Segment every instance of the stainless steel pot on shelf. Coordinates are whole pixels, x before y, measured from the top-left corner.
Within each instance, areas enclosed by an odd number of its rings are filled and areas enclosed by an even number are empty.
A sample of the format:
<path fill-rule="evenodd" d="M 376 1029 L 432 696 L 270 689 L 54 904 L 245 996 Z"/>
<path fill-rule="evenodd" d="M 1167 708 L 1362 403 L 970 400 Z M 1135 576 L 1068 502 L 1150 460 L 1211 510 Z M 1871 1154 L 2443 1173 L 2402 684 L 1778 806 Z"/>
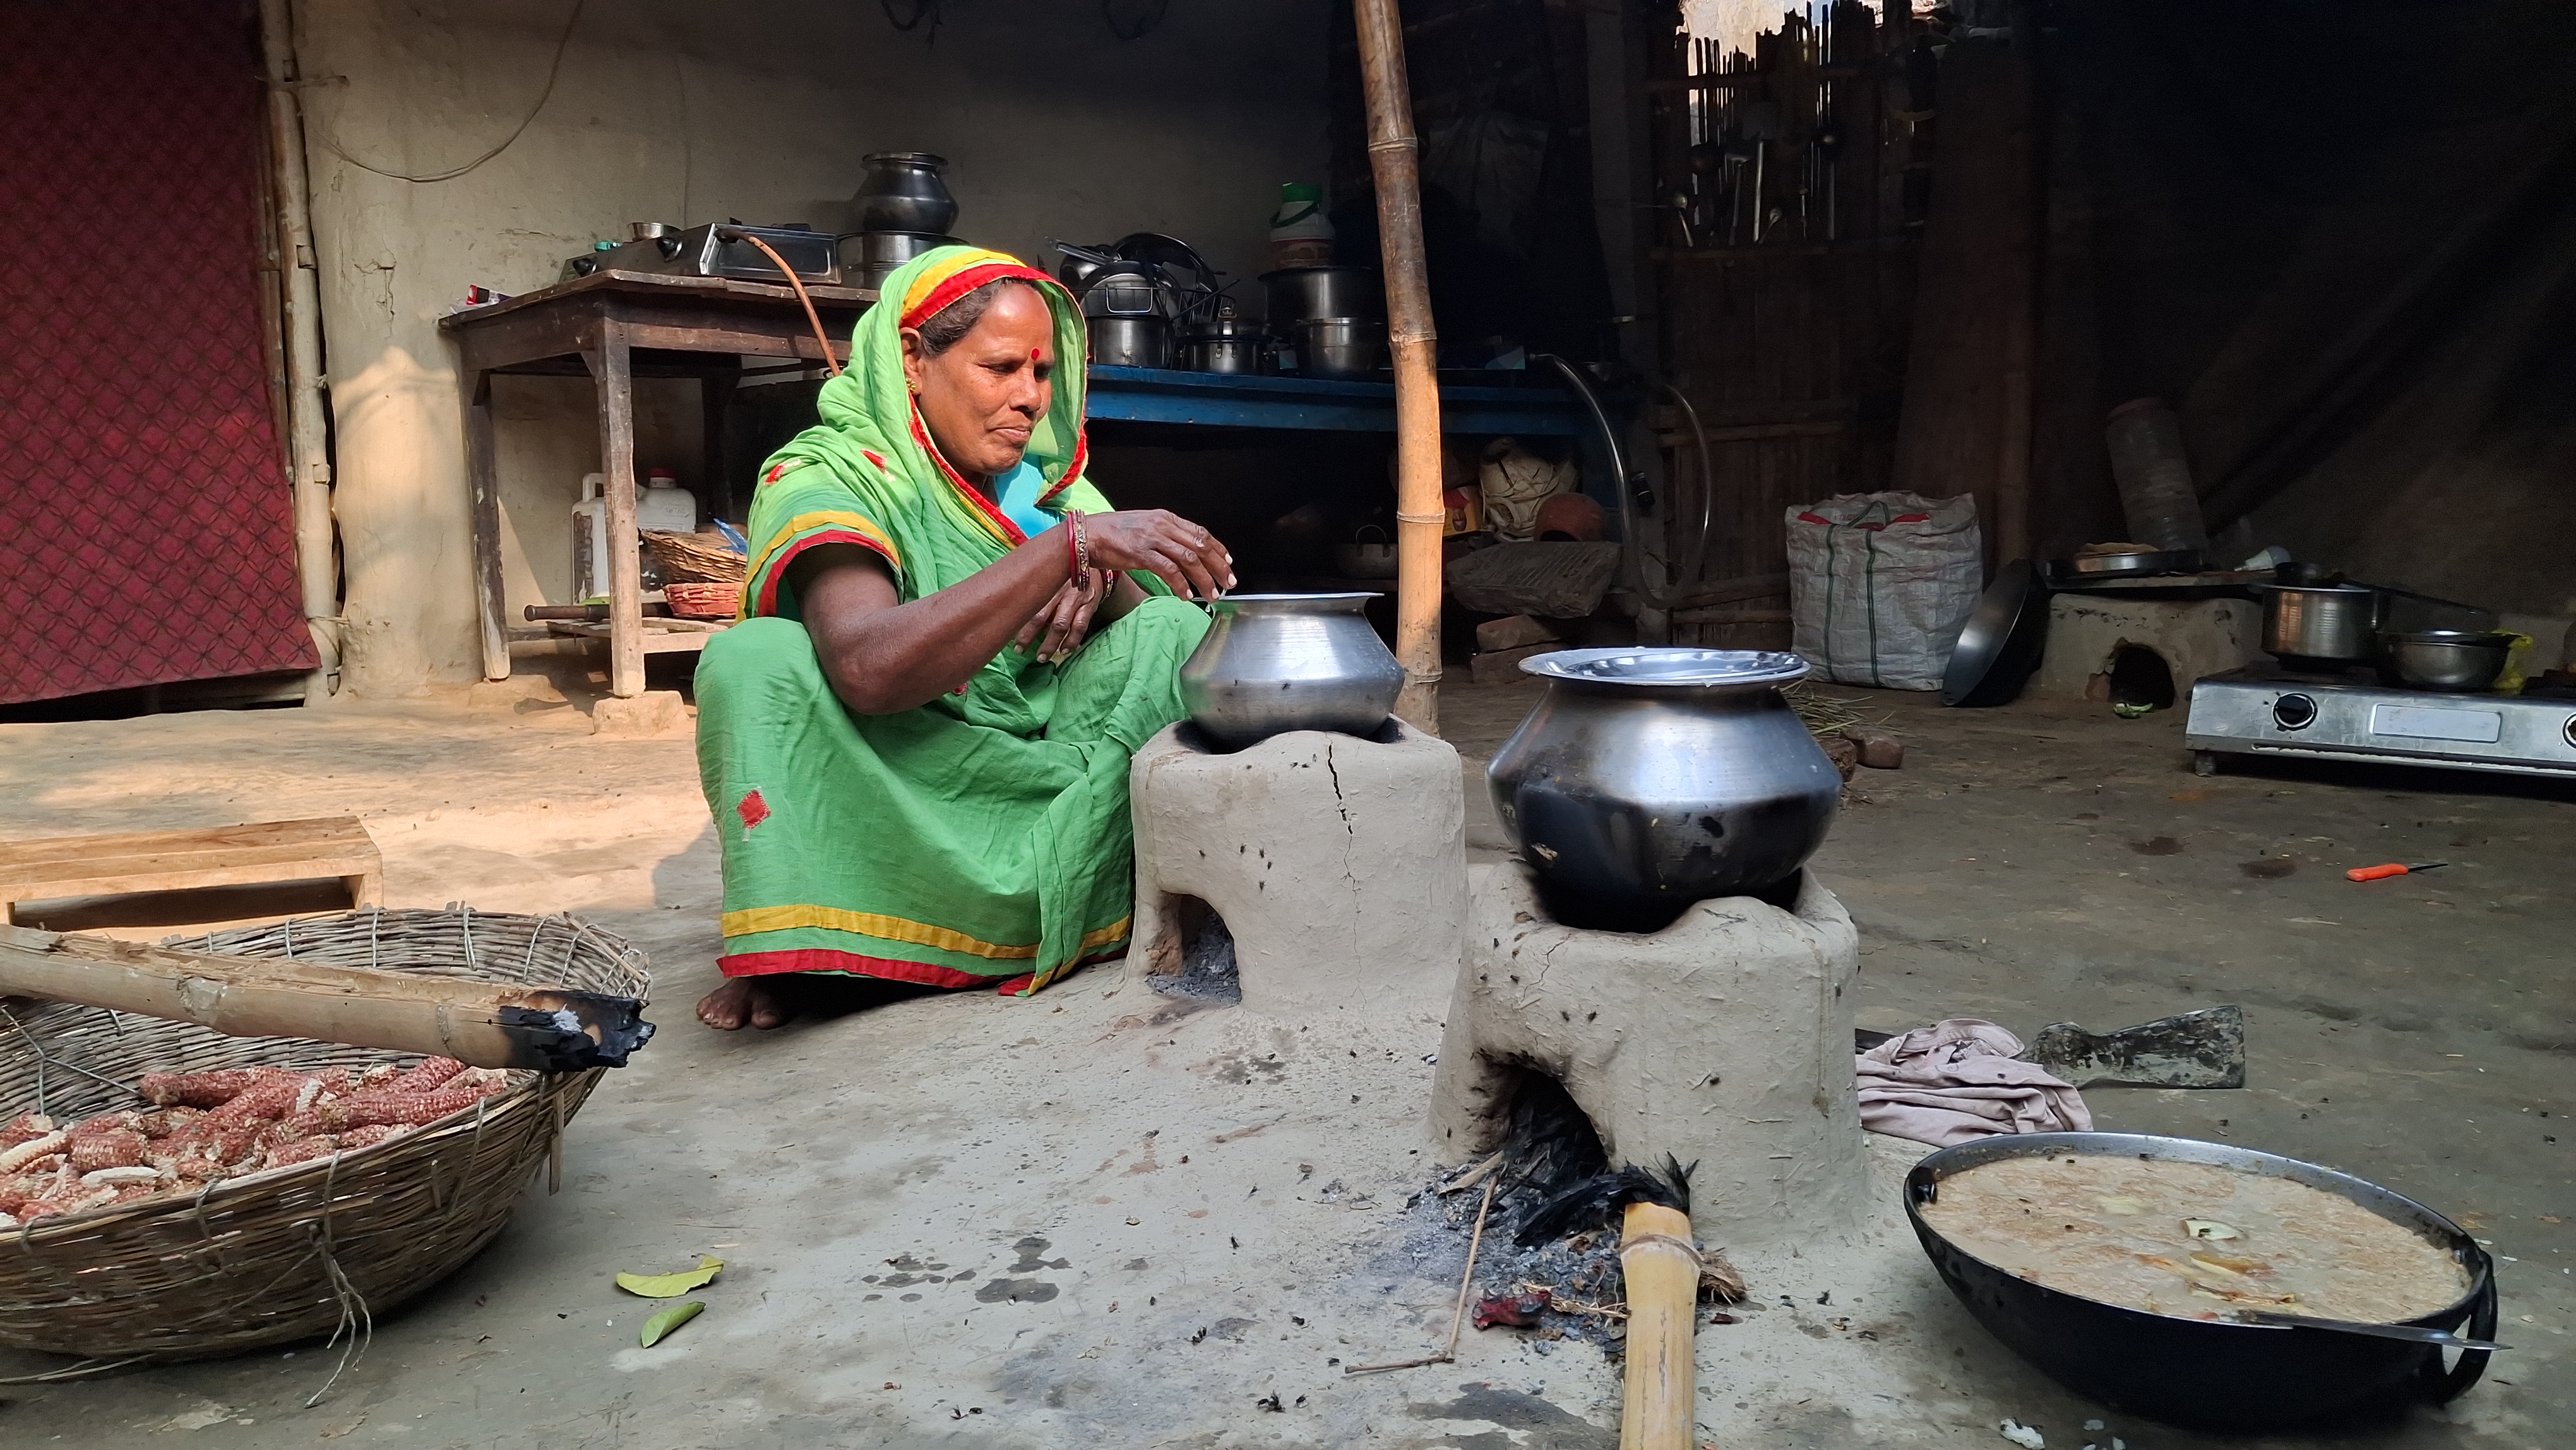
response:
<path fill-rule="evenodd" d="M 1293 323 L 1288 333 L 1294 344 L 1300 374 L 1323 378 L 1356 378 L 1369 376 L 1383 365 L 1386 345 L 1386 324 L 1372 319 L 1340 318 L 1315 318 Z"/>
<path fill-rule="evenodd" d="M 1180 694 L 1193 722 L 1221 746 L 1236 749 L 1291 730 L 1328 730 L 1368 737 L 1385 726 L 1404 682 L 1403 670 L 1364 615 L 1367 603 L 1380 595 L 1365 593 L 1226 595 L 1212 603 L 1210 631 L 1179 672 Z"/>
<path fill-rule="evenodd" d="M 1493 760 L 1486 774 L 1496 810 L 1558 913 L 1569 925 L 1625 930 L 1657 930 L 1696 900 L 1764 892 L 1790 879 L 1823 842 L 1838 808 L 1842 779 L 1780 690 L 1806 676 L 1808 666 L 1794 654 L 1666 647 L 1563 650 L 1522 661 L 1521 670 L 1547 681 L 1547 693 Z"/>
<path fill-rule="evenodd" d="M 959 208 L 940 175 L 947 163 L 944 158 L 929 153 L 889 151 L 863 156 L 864 179 L 852 197 L 859 226 L 863 231 L 944 235 L 955 223 Z"/>
<path fill-rule="evenodd" d="M 1267 316 L 1274 331 L 1284 331 L 1290 324 L 1311 319 L 1336 318 L 1382 319 L 1385 314 L 1384 286 L 1377 271 L 1367 267 L 1341 265 L 1276 270 L 1259 276 L 1267 297 Z"/>
<path fill-rule="evenodd" d="M 1169 368 L 1173 359 L 1172 330 L 1169 319 L 1157 314 L 1098 317 L 1087 319 L 1090 363 L 1149 368 Z"/>

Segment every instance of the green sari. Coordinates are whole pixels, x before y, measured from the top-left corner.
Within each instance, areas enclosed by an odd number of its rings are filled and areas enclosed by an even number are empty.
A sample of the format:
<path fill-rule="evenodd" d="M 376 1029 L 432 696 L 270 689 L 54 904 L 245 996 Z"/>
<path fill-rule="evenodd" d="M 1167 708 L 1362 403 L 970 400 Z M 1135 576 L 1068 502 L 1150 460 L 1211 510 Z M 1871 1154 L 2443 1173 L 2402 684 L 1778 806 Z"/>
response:
<path fill-rule="evenodd" d="M 1000 254 L 953 246 L 930 252 L 892 275 L 853 333 L 851 366 L 821 389 L 820 420 L 767 461 L 750 515 L 751 562 L 738 625 L 708 641 L 696 677 L 700 774 L 723 848 L 725 973 L 835 972 L 943 986 L 998 984 L 1002 992 L 1032 993 L 1081 963 L 1123 954 L 1130 929 L 1132 847 L 1126 775 L 1134 751 L 1182 715 L 1176 674 L 1206 628 L 1206 616 L 1148 575 L 1133 575 L 1150 596 L 1057 667 L 1008 646 L 951 697 L 888 716 L 855 716 L 838 702 L 821 670 L 785 572 L 807 548 L 854 544 L 880 555 L 906 603 L 965 580 L 1075 509 L 1102 513 L 1111 507 L 1083 475 L 1083 325 L 1075 302 L 1055 281 Z M 988 499 L 946 464 L 921 424 L 902 371 L 899 335 L 976 288 L 1007 276 L 1030 280 L 1051 305 L 1059 364 L 1050 411 L 1034 430 L 1024 466 Z"/>

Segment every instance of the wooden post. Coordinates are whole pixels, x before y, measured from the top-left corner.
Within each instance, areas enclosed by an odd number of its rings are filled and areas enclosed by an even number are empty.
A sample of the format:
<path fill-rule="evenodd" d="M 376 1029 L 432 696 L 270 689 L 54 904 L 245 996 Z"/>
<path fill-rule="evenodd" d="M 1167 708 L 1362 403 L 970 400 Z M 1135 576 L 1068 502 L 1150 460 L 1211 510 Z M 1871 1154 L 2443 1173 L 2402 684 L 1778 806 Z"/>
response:
<path fill-rule="evenodd" d="M 470 483 L 478 620 L 484 678 L 503 681 L 512 674 L 506 629 L 491 372 L 469 368 L 464 377 L 467 427 L 467 462 Z"/>
<path fill-rule="evenodd" d="M 584 354 L 596 383 L 605 485 L 609 591 L 610 693 L 617 698 L 635 698 L 644 691 L 639 545 L 635 467 L 631 352 L 621 326 L 605 322 L 599 347 Z"/>
<path fill-rule="evenodd" d="M 1417 141 L 1413 124 L 1397 0 L 1353 0 L 1369 137 L 1369 152 L 1376 193 L 1396 395 L 1398 452 L 1397 508 L 1398 582 L 1397 654 L 1406 674 L 1395 712 L 1419 728 L 1437 735 L 1437 688 L 1441 673 L 1439 630 L 1442 583 L 1441 419 L 1436 370 L 1436 332 L 1429 300 L 1420 210 Z"/>

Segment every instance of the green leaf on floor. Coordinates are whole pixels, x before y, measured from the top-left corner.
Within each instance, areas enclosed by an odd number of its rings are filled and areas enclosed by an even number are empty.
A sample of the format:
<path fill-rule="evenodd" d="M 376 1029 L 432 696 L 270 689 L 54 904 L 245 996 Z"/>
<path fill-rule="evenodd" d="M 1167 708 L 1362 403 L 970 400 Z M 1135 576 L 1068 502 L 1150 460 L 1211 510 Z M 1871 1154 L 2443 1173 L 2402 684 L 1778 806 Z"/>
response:
<path fill-rule="evenodd" d="M 689 1300 L 657 1313 L 645 1323 L 639 1338 L 640 1347 L 649 1348 L 703 1311 L 704 1301 Z"/>
<path fill-rule="evenodd" d="M 696 1289 L 714 1280 L 722 1269 L 722 1260 L 706 1255 L 696 1269 L 677 1273 L 657 1275 L 617 1274 L 614 1279 L 617 1287 L 636 1295 L 649 1298 L 674 1298 Z"/>

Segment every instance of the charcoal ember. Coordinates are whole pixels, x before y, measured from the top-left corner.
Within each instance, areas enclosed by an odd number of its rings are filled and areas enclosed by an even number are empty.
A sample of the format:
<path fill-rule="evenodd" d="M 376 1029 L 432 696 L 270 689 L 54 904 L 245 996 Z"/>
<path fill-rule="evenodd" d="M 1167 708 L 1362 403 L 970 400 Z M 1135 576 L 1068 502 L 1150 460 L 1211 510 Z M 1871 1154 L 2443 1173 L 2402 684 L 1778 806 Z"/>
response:
<path fill-rule="evenodd" d="M 112 1124 L 104 1130 L 86 1134 L 76 1128 L 69 1143 L 67 1155 L 74 1171 L 84 1173 L 105 1169 L 143 1166 L 148 1142 L 138 1130 Z"/>
<path fill-rule="evenodd" d="M 377 1124 L 352 1129 L 340 1135 L 339 1142 L 345 1152 L 377 1145 L 410 1131 L 405 1125 Z"/>
<path fill-rule="evenodd" d="M 347 1074 L 348 1094 L 379 1090 L 397 1081 L 405 1071 L 396 1063 L 384 1062 L 362 1068 L 351 1068 Z"/>
<path fill-rule="evenodd" d="M 0 1152 L 0 1175 L 25 1171 L 39 1159 L 60 1153 L 69 1140 L 68 1133 L 59 1129 L 39 1137 L 27 1140 Z"/>
<path fill-rule="evenodd" d="M 448 1086 L 469 1086 L 475 1088 L 484 1096 L 496 1095 L 506 1090 L 510 1083 L 509 1070 L 496 1068 L 469 1068 L 454 1079 Z"/>
<path fill-rule="evenodd" d="M 223 1069 L 194 1073 L 147 1073 L 139 1080 L 138 1091 L 150 1102 L 163 1107 L 217 1108 L 229 1103 L 254 1087 L 302 1076 L 271 1065 L 247 1068 Z"/>
<path fill-rule="evenodd" d="M 0 1125 L 0 1151 L 5 1151 L 46 1136 L 58 1129 L 53 1119 L 45 1115 L 32 1113 L 20 1116 Z"/>
<path fill-rule="evenodd" d="M 429 1091 L 443 1087 L 460 1074 L 469 1071 L 461 1061 L 445 1057 L 430 1057 L 401 1075 L 384 1091 L 404 1095 Z"/>
<path fill-rule="evenodd" d="M 67 1131 L 73 1143 L 108 1133 L 133 1130 L 139 1122 L 140 1114 L 126 1111 L 117 1111 L 94 1115 L 76 1122 Z"/>

